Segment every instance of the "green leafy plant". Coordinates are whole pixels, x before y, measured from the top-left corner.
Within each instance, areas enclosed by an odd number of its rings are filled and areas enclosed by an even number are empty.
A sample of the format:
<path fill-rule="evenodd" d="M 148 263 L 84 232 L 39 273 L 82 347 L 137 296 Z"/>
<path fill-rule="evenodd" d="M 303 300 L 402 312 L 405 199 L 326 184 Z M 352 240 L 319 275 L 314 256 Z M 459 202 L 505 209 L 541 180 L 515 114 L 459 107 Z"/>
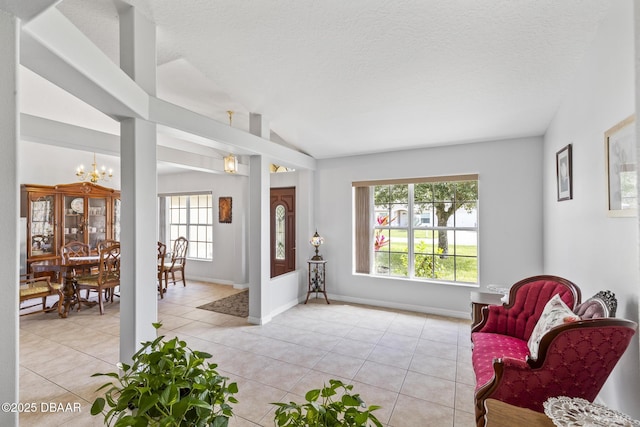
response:
<path fill-rule="evenodd" d="M 325 385 L 322 389 L 309 390 L 305 395 L 306 403 L 300 404 L 293 402 L 286 403 L 280 402 L 271 403 L 277 406 L 274 417 L 275 424 L 279 427 L 362 427 L 374 426 L 382 427 L 382 425 L 372 412 L 381 407 L 373 405 L 367 407 L 358 394 L 351 394 L 352 385 L 346 385 L 338 380 L 331 379 L 329 386 Z M 340 397 L 338 391 L 345 391 Z"/>
<path fill-rule="evenodd" d="M 227 384 L 228 378 L 220 375 L 216 372 L 217 365 L 206 362 L 212 356 L 207 353 L 189 349 L 186 343 L 175 338 L 165 341 L 163 335 L 152 341 L 143 342 L 140 350 L 133 355 L 131 365 L 119 363 L 120 372 L 96 373 L 91 376 L 106 376 L 113 379 L 97 390 L 106 390 L 103 397 L 97 397 L 91 408 L 91 415 L 103 414 L 105 425 L 118 427 L 131 426 L 148 426 L 175 427 L 179 426 L 216 427 L 226 427 L 230 418 L 233 414 L 230 403 L 238 403 L 234 395 L 239 390 L 236 383 Z M 162 324 L 154 323 L 156 329 L 160 328 Z"/>

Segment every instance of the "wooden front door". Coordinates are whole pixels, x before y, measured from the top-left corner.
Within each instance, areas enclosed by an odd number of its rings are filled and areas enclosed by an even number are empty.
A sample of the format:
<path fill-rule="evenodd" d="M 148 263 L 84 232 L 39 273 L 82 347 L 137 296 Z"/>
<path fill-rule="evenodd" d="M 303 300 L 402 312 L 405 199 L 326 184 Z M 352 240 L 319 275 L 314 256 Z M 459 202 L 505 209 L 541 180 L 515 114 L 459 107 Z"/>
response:
<path fill-rule="evenodd" d="M 296 240 L 295 235 L 295 187 L 288 187 L 286 188 L 272 188 L 270 193 L 271 219 L 270 241 L 271 245 L 271 278 L 295 270 L 295 244 Z"/>

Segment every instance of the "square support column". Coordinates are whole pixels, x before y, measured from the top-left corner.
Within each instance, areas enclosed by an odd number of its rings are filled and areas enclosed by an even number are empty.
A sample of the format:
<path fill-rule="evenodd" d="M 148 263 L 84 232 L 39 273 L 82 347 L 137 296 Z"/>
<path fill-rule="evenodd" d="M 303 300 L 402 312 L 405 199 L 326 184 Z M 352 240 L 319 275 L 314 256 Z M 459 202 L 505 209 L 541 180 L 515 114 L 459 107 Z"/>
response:
<path fill-rule="evenodd" d="M 140 342 L 155 339 L 157 333 L 151 324 L 157 320 L 157 199 L 156 158 L 156 125 L 143 120 L 130 118 L 121 121 L 121 168 L 122 172 L 121 255 L 123 260 L 121 264 L 120 341 L 120 360 L 127 361 L 138 350 Z"/>
<path fill-rule="evenodd" d="M 249 185 L 249 280 L 250 284 L 249 299 L 249 322 L 255 324 L 264 324 L 271 321 L 268 286 L 270 279 L 270 187 L 269 162 L 262 156 L 255 155 L 250 157 L 249 164 L 250 168 Z"/>
<path fill-rule="evenodd" d="M 122 186 L 121 242 L 122 246 L 120 348 L 120 360 L 129 361 L 142 342 L 155 339 L 157 333 L 151 324 L 157 321 L 157 187 L 156 124 L 136 118 L 126 118 L 121 121 L 121 156 Z M 151 95 L 155 95 L 156 81 L 156 26 L 134 8 L 126 5 L 120 7 L 120 58 L 121 68 L 141 87 Z"/>
<path fill-rule="evenodd" d="M 2 153 L 0 157 L 0 192 L 2 199 L 0 206 L 0 232 L 3 237 L 3 244 L 0 250 L 0 267 L 4 284 L 3 297 L 0 301 L 0 339 L 2 343 L 0 347 L 0 359 L 4 368 L 0 371 L 0 400 L 4 403 L 19 403 L 19 385 L 19 309 L 18 305 L 19 293 L 18 289 L 19 277 L 19 201 L 20 193 L 17 169 L 18 162 L 19 112 L 18 92 L 19 38 L 20 20 L 0 10 L 0 81 L 0 137 Z M 2 410 L 0 414 L 0 426 L 18 426 L 18 413 Z"/>

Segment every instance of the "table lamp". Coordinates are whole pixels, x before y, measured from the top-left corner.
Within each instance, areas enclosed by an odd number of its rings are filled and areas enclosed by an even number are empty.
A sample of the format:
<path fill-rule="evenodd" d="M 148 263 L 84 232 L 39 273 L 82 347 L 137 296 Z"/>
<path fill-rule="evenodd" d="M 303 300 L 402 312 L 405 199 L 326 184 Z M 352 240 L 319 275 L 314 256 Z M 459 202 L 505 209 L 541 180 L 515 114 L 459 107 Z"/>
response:
<path fill-rule="evenodd" d="M 315 247 L 315 254 L 311 259 L 311 260 L 316 261 L 321 260 L 323 259 L 321 255 L 319 255 L 319 246 L 323 244 L 324 240 L 324 238 L 320 236 L 316 230 L 314 234 L 311 238 L 310 240 L 310 244 Z"/>

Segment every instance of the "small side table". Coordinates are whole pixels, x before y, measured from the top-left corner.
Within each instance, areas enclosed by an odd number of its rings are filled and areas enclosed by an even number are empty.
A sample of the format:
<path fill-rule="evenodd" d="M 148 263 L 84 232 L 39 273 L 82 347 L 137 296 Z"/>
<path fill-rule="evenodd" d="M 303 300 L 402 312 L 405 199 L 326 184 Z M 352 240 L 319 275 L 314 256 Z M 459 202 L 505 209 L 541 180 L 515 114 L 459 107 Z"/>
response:
<path fill-rule="evenodd" d="M 316 298 L 318 298 L 318 293 L 323 293 L 327 304 L 330 304 L 326 292 L 326 260 L 307 260 L 308 266 L 308 291 L 305 303 L 306 305 L 312 292 L 316 292 Z"/>
<path fill-rule="evenodd" d="M 493 399 L 486 399 L 485 404 L 486 411 L 485 418 L 485 427 L 509 427 L 516 426 L 539 427 L 555 427 L 553 421 L 543 413 L 536 412 L 530 409 L 513 406 L 501 401 Z"/>
<path fill-rule="evenodd" d="M 472 320 L 471 329 L 481 322 L 482 318 L 482 310 L 485 306 L 492 305 L 498 305 L 502 304 L 501 298 L 505 295 L 497 293 L 471 292 L 470 296 L 471 300 L 471 304 L 472 312 L 471 316 Z"/>

